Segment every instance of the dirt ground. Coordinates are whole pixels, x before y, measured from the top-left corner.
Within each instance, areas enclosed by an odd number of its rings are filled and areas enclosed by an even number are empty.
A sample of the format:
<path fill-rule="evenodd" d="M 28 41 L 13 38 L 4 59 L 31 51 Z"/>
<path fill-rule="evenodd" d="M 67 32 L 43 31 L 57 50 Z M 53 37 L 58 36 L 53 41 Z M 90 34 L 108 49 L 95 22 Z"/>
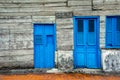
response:
<path fill-rule="evenodd" d="M 96 75 L 92 75 L 80 74 L 76 73 L 68 74 L 62 73 L 60 74 L 33 74 L 19 75 L 0 75 L 0 80 L 120 80 L 120 76 L 106 76 Z"/>

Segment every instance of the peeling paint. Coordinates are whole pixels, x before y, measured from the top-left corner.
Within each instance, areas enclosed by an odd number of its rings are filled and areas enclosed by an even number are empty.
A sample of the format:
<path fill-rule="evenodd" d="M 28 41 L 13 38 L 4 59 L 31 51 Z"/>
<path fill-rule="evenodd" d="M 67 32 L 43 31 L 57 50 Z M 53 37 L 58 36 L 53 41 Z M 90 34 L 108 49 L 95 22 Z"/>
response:
<path fill-rule="evenodd" d="M 109 72 L 111 71 L 116 72 L 120 72 L 120 51 L 118 50 L 104 50 L 102 51 L 103 65 L 103 70 Z"/>

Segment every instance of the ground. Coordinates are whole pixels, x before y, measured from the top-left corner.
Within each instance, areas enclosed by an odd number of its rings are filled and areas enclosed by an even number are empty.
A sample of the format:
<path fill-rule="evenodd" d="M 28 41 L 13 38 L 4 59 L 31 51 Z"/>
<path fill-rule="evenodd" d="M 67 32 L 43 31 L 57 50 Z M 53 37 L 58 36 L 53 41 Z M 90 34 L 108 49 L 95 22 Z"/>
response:
<path fill-rule="evenodd" d="M 16 74 L 12 75 L 13 74 L 9 75 L 5 75 L 1 74 L 0 76 L 0 80 L 120 80 L 120 76 L 116 76 L 110 75 L 112 76 L 108 75 L 94 75 L 86 74 L 72 73 L 67 74 L 65 73 L 59 73 L 55 74 L 31 74 L 17 75 L 19 74 L 15 75 Z"/>

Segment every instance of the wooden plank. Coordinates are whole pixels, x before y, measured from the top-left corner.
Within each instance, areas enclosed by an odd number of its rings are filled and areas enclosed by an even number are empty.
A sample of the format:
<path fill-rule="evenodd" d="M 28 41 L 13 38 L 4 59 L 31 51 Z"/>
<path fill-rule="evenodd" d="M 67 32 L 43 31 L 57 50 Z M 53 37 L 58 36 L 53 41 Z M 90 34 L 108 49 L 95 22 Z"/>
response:
<path fill-rule="evenodd" d="M 80 1 L 68 1 L 68 6 L 90 6 L 91 5 L 91 1 L 87 0 L 89 1 L 82 1 L 78 0 Z"/>
<path fill-rule="evenodd" d="M 4 62 L 0 62 L 0 68 L 13 68 L 11 69 L 16 68 L 26 68 L 33 67 L 33 63 L 35 62 L 31 61 L 10 61 L 12 62 L 8 61 L 10 62 L 6 62 L 2 61 Z"/>
<path fill-rule="evenodd" d="M 93 5 L 104 5 L 102 4 L 107 5 L 109 4 L 110 5 L 115 5 L 115 4 L 119 5 L 120 3 L 120 1 L 118 0 L 93 0 Z"/>
<path fill-rule="evenodd" d="M 74 7 L 69 7 L 74 11 L 72 12 L 77 11 L 81 11 L 79 12 L 86 11 L 91 11 L 92 10 L 92 6 L 76 6 L 78 7 L 72 6 Z"/>
<path fill-rule="evenodd" d="M 34 8 L 47 7 L 61 7 L 59 6 L 63 7 L 67 5 L 66 4 L 65 2 L 59 2 L 55 3 L 43 3 L 45 4 L 41 3 L 22 3 L 18 4 L 12 3 L 0 3 L 0 7 L 3 8 Z"/>
<path fill-rule="evenodd" d="M 13 8 L 17 7 L 20 8 L 18 7 L 23 8 L 32 8 L 43 7 L 45 5 L 38 3 L 33 4 L 35 3 L 31 4 L 33 3 L 30 4 L 22 3 L 19 4 L 11 3 L 0 3 L 0 7 L 3 8 Z"/>
<path fill-rule="evenodd" d="M 73 19 L 71 18 L 67 18 L 65 19 L 56 19 L 56 23 L 59 24 L 63 25 L 67 24 L 71 24 L 72 26 L 73 22 Z"/>
<path fill-rule="evenodd" d="M 18 56 L 19 55 L 15 56 L 8 56 L 0 57 L 0 62 L 5 62 L 18 61 L 32 61 L 33 59 L 33 55 L 29 54 L 26 55 Z"/>
<path fill-rule="evenodd" d="M 31 16 L 0 16 L 0 19 L 31 19 Z"/>
<path fill-rule="evenodd" d="M 103 0 L 93 0 L 93 5 L 97 4 L 101 4 L 105 1 Z"/>
<path fill-rule="evenodd" d="M 35 16 L 33 15 L 37 16 L 35 15 L 40 16 L 54 16 L 55 15 L 55 11 L 40 11 L 38 12 L 0 12 L 0 16 L 30 16 L 32 15 Z"/>
<path fill-rule="evenodd" d="M 57 43 L 58 45 L 56 46 L 64 46 L 67 45 L 65 46 L 69 45 L 73 45 L 73 29 L 58 29 L 57 32 Z"/>
<path fill-rule="evenodd" d="M 0 23 L 14 23 L 23 22 L 27 22 L 25 23 L 29 22 L 28 23 L 32 22 L 32 19 L 0 19 Z"/>
<path fill-rule="evenodd" d="M 0 12 L 35 12 L 48 11 L 71 11 L 73 10 L 68 7 L 42 7 L 40 8 L 0 8 Z"/>
<path fill-rule="evenodd" d="M 62 24 L 57 24 L 57 30 L 60 29 L 73 29 L 73 25 L 71 24 L 66 24 L 62 25 L 64 24 L 60 25 Z"/>
<path fill-rule="evenodd" d="M 20 22 L 16 23 L 1 23 L 0 26 L 0 30 L 7 30 L 16 29 L 14 28 L 19 29 L 23 29 L 24 27 L 25 31 L 27 29 L 32 29 L 33 28 L 32 23 Z"/>
<path fill-rule="evenodd" d="M 33 19 L 33 23 L 55 23 L 55 16 L 34 16 L 32 17 Z"/>
<path fill-rule="evenodd" d="M 43 5 L 46 7 L 61 7 L 59 6 L 64 7 L 66 6 L 66 3 L 62 3 L 58 2 L 59 3 L 48 3 Z"/>
<path fill-rule="evenodd" d="M 82 16 L 91 16 L 89 15 L 94 16 L 98 16 L 99 14 L 99 16 L 112 15 L 119 15 L 120 11 L 120 10 L 106 10 L 102 11 L 74 11 L 74 15 L 77 16 L 81 15 Z"/>
<path fill-rule="evenodd" d="M 66 2 L 68 0 L 0 0 L 0 3 L 43 3 L 56 2 Z"/>
<path fill-rule="evenodd" d="M 11 56 L 18 56 L 29 55 L 33 55 L 33 49 L 31 50 L 1 50 L 0 55 L 0 57 Z"/>
<path fill-rule="evenodd" d="M 119 10 L 120 9 L 120 5 L 109 5 L 105 4 L 107 5 L 103 4 L 104 5 L 100 4 L 102 5 L 94 5 L 93 9 L 94 7 L 94 9 L 107 10 Z"/>

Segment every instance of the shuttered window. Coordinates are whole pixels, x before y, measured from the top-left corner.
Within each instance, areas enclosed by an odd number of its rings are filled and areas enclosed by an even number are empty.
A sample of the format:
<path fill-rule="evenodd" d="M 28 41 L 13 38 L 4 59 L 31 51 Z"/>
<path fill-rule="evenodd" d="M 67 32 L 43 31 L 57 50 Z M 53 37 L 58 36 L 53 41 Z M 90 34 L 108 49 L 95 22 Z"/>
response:
<path fill-rule="evenodd" d="M 107 19 L 106 24 L 106 47 L 109 48 L 120 48 L 120 16 L 107 16 L 107 17 L 106 21 Z"/>

